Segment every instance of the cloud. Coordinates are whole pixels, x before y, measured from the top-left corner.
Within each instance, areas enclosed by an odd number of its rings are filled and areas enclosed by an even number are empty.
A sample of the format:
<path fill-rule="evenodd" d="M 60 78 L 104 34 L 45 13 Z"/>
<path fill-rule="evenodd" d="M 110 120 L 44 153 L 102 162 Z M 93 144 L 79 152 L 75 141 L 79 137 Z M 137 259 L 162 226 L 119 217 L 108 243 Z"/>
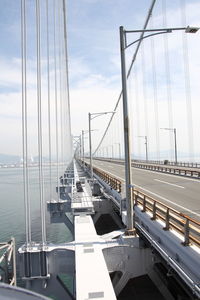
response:
<path fill-rule="evenodd" d="M 126 5 L 120 0 L 109 0 L 105 1 L 93 0 L 83 0 L 81 1 L 70 1 L 69 6 L 69 13 L 68 24 L 69 65 L 72 129 L 76 136 L 84 129 L 88 129 L 88 112 L 97 112 L 113 110 L 121 89 L 121 75 L 119 41 L 119 24 L 128 29 L 135 28 L 142 28 L 151 1 L 126 1 Z M 155 70 L 157 81 L 157 94 L 159 110 L 159 119 L 160 125 L 165 126 L 168 121 L 167 110 L 167 89 L 166 85 L 165 52 L 163 45 L 163 36 L 154 38 L 155 52 L 155 61 L 156 69 L 152 70 L 152 57 L 150 40 L 144 40 L 145 76 L 144 82 L 142 75 L 142 67 L 141 48 L 129 84 L 133 94 L 131 100 L 134 104 L 136 82 L 135 73 L 137 69 L 139 112 L 139 117 L 135 113 L 136 109 L 134 105 L 131 113 L 135 118 L 133 127 L 138 131 L 138 123 L 141 134 L 145 134 L 145 129 L 143 95 L 143 86 L 145 85 L 148 102 L 149 131 L 152 141 L 155 135 L 154 122 L 155 117 L 153 93 L 154 91 L 153 74 Z M 20 140 L 21 130 L 21 63 L 20 58 L 16 57 L 11 59 L 6 54 L 1 52 L 0 63 L 0 100 L 1 106 L 0 121 L 2 141 L 2 147 L 6 150 L 6 144 L 10 145 L 7 150 L 14 154 L 16 149 L 11 147 L 12 141 Z M 182 134 L 187 131 L 186 127 L 184 70 L 182 44 L 182 34 L 179 32 L 168 35 L 170 70 L 171 78 L 170 87 L 172 94 L 174 124 Z M 199 84 L 200 64 L 199 56 L 200 34 L 187 35 L 189 52 L 191 93 L 194 127 L 195 145 L 199 146 L 197 129 L 199 125 L 198 121 L 199 101 L 198 96 L 200 92 Z M 27 61 L 28 71 L 27 75 L 28 93 L 29 139 L 34 141 L 32 145 L 36 152 L 36 137 L 35 128 L 37 128 L 36 62 L 33 57 Z M 182 26 L 180 10 L 176 8 L 178 1 L 173 1 L 167 11 L 167 25 L 171 27 Z M 47 134 L 47 92 L 46 61 L 43 57 L 42 62 L 42 92 L 45 130 Z M 198 25 L 200 5 L 196 0 L 186 4 L 187 19 L 188 23 Z M 100 130 L 94 134 L 93 141 L 97 144 L 110 116 L 103 116 L 93 121 L 93 126 Z M 113 123 L 113 134 L 108 135 L 107 144 L 115 143 L 119 138 L 115 129 L 122 131 L 122 116 L 119 120 Z M 157 27 L 163 26 L 163 19 L 159 9 L 162 7 L 158 4 L 155 9 L 153 25 Z M 54 64 L 51 59 L 51 76 L 50 74 L 52 110 L 55 111 L 54 98 Z M 134 51 L 134 46 L 127 54 L 127 70 Z M 187 147 L 186 138 L 181 138 L 179 142 L 182 148 Z M 164 132 L 161 137 L 163 147 L 167 147 L 168 141 L 162 138 Z M 150 147 L 155 151 L 155 138 Z M 52 124 L 55 124 L 55 117 L 52 117 Z M 119 133 L 122 144 L 123 134 Z M 35 46 L 35 41 L 28 41 L 33 43 L 33 49 Z M 10 42 L 5 41 L 7 48 Z M 5 126 L 7 131 L 5 135 Z"/>

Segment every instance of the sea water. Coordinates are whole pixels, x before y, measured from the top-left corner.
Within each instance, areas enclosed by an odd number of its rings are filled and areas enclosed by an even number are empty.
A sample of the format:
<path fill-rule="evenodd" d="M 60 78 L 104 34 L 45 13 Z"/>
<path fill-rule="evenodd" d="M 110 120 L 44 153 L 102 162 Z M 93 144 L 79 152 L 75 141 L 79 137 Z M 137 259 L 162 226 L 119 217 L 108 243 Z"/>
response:
<path fill-rule="evenodd" d="M 0 173 L 0 242 L 7 242 L 13 236 L 16 241 L 16 248 L 20 247 L 25 241 L 25 211 L 24 206 L 23 183 L 23 168 L 1 168 Z M 31 210 L 31 229 L 32 241 L 37 242 L 41 242 L 41 225 L 40 208 L 39 185 L 39 172 L 38 167 L 30 167 L 28 171 L 29 177 L 29 194 Z M 70 233 L 64 224 L 50 224 L 50 217 L 47 211 L 47 205 L 45 204 L 46 208 L 46 221 L 47 241 L 53 243 L 67 242 L 72 238 Z M 50 181 L 49 168 L 45 167 L 44 170 L 44 193 L 45 203 L 51 199 L 50 198 Z M 55 166 L 52 169 L 52 196 L 55 200 L 57 196 L 56 191 L 57 180 L 56 175 L 57 171 Z"/>

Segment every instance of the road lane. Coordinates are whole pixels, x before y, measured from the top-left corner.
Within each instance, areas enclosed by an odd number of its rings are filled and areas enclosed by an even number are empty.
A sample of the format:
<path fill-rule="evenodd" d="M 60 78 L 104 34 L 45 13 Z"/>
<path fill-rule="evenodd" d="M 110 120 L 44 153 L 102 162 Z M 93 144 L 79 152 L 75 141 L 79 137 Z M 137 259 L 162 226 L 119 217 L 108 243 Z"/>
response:
<path fill-rule="evenodd" d="M 184 190 L 185 187 L 175 184 L 167 182 L 162 180 L 157 179 L 153 179 L 156 181 L 170 185 L 174 186 L 178 188 L 183 188 Z"/>
<path fill-rule="evenodd" d="M 132 168 L 132 178 L 134 186 L 139 189 L 153 198 L 160 201 L 169 206 L 185 214 L 198 220 L 200 220 L 200 181 L 198 180 L 172 175 L 150 171 L 142 169 Z M 124 181 L 125 175 L 124 166 L 119 164 L 108 162 L 104 162 L 96 160 L 93 161 L 94 166 L 102 169 Z"/>

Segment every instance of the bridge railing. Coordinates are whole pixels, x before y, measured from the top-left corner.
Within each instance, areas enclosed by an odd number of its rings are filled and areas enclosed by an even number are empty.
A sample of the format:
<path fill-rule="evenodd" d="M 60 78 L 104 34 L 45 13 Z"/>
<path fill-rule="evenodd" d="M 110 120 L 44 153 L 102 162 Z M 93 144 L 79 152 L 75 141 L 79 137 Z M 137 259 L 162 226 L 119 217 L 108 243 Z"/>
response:
<path fill-rule="evenodd" d="M 200 169 L 188 169 L 190 168 L 184 169 L 180 167 L 163 165 L 156 165 L 144 163 L 137 163 L 135 162 L 134 164 L 132 163 L 133 166 L 139 168 L 149 170 L 166 173 L 183 176 L 191 177 L 199 179 L 200 177 Z"/>
<path fill-rule="evenodd" d="M 200 163 L 198 162 L 185 162 L 181 161 L 177 162 L 166 160 L 147 160 L 149 161 L 143 160 L 139 160 L 133 159 L 132 162 L 133 164 L 136 163 L 150 164 L 157 165 L 173 166 L 178 167 L 196 168 L 200 168 Z M 115 158 L 103 157 L 95 157 L 96 160 L 103 160 L 108 161 L 119 162 L 124 163 L 124 159 Z"/>
<path fill-rule="evenodd" d="M 159 201 L 152 198 L 141 192 L 137 190 L 133 189 L 133 193 L 134 205 L 138 205 L 142 207 L 142 212 L 150 212 L 152 216 L 151 219 L 154 220 L 161 220 L 163 223 L 163 229 L 166 230 L 173 229 L 179 233 L 180 233 L 183 238 L 182 244 L 186 246 L 192 243 L 200 247 L 200 222 L 197 221 L 181 213 L 174 209 L 167 206 Z"/>
<path fill-rule="evenodd" d="M 185 176 L 194 178 L 199 179 L 200 179 L 200 168 L 188 167 L 184 166 L 178 166 L 174 164 L 170 164 L 172 165 L 161 163 L 163 164 L 157 164 L 157 162 L 151 163 L 153 162 L 132 161 L 132 167 L 148 170 L 159 172 L 166 173 L 173 175 Z M 123 160 L 103 159 L 103 160 L 111 162 L 116 162 L 122 164 L 125 162 Z"/>
<path fill-rule="evenodd" d="M 115 190 L 119 193 L 121 193 L 121 181 L 116 178 L 112 176 L 111 176 L 105 172 L 104 172 L 101 170 L 97 168 L 93 168 L 93 172 L 103 180 Z"/>
<path fill-rule="evenodd" d="M 183 240 L 182 243 L 185 247 L 191 244 L 194 244 L 200 247 L 200 222 L 199 222 L 184 214 L 172 208 L 171 208 L 159 201 L 154 199 L 151 197 L 134 188 L 132 190 L 133 196 L 134 206 L 141 206 L 143 212 L 150 213 L 152 221 L 157 220 L 162 221 L 163 225 L 163 230 L 168 230 L 173 229 L 181 235 Z M 120 193 L 121 193 L 122 185 L 123 184 L 121 181 L 98 168 L 93 168 L 94 173 L 98 176 L 108 184 L 114 189 Z M 89 167 L 89 164 L 85 163 L 85 167 Z"/>
<path fill-rule="evenodd" d="M 200 163 L 196 162 L 180 162 L 182 161 L 177 162 L 166 160 L 148 160 L 150 161 L 142 160 L 133 160 L 133 162 L 138 163 L 156 164 L 161 165 L 165 165 L 185 167 L 194 168 L 200 168 Z"/>
<path fill-rule="evenodd" d="M 95 167 L 94 166 L 93 171 L 97 176 L 98 176 L 110 186 L 119 193 L 121 193 L 121 185 L 122 187 L 121 181 L 105 172 L 100 169 L 99 169 Z M 88 169 L 89 166 L 90 165 L 85 162 L 84 161 L 85 167 L 87 167 Z"/>

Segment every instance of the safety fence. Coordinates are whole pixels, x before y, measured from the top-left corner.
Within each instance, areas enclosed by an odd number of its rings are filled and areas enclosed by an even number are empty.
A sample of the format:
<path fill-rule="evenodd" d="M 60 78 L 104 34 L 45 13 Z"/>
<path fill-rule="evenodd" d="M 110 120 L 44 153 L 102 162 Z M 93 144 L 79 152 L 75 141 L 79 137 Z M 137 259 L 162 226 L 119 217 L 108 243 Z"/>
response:
<path fill-rule="evenodd" d="M 183 237 L 183 245 L 187 246 L 192 243 L 200 247 L 200 222 L 197 221 L 179 212 L 174 209 L 167 206 L 159 201 L 156 200 L 137 190 L 133 189 L 133 193 L 134 205 L 140 205 L 142 208 L 142 212 L 150 212 L 152 215 L 151 220 L 160 220 L 164 223 L 163 229 L 166 230 L 173 229 L 180 233 Z"/>

